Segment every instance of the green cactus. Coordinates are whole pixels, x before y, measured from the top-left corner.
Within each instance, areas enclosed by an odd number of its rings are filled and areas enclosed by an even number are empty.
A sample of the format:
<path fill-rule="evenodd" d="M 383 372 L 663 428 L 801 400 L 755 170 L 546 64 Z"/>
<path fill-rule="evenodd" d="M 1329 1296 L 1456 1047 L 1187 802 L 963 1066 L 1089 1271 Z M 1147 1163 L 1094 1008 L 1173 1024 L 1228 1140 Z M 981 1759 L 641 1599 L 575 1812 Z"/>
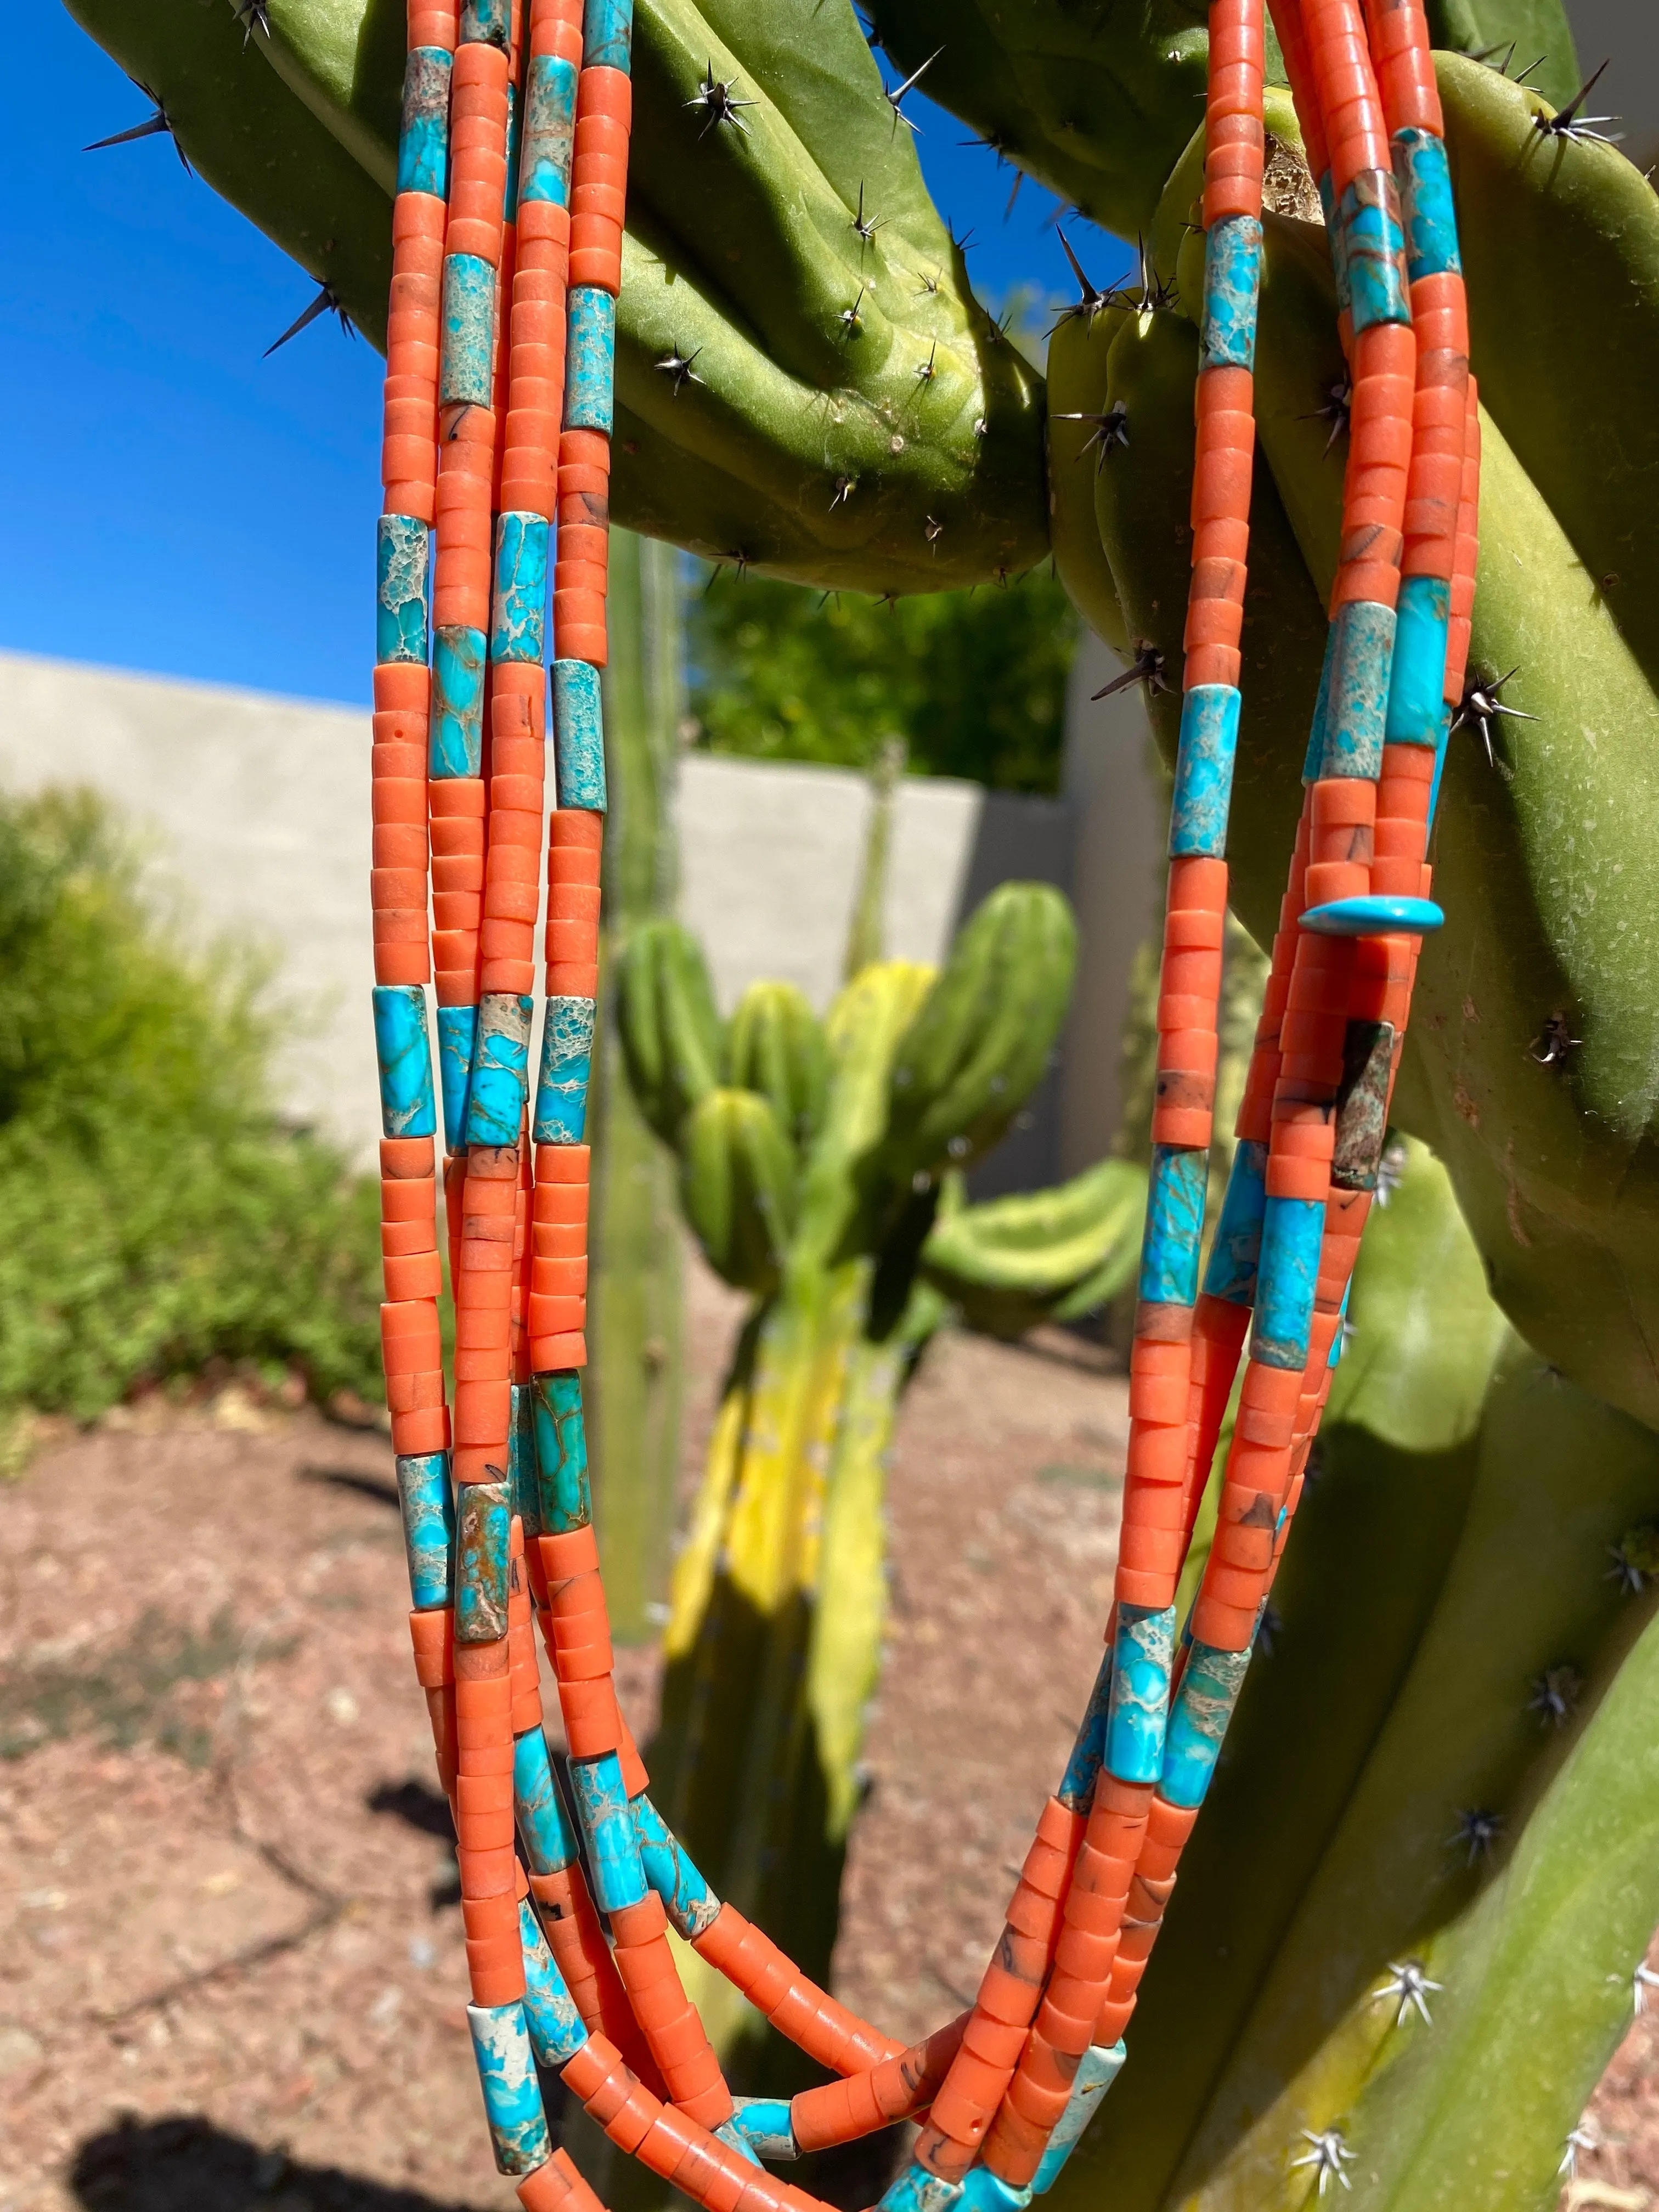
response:
<path fill-rule="evenodd" d="M 619 972 L 616 1012 L 629 1077 L 636 1100 L 649 1125 L 665 1143 L 674 1144 L 685 1115 L 716 1085 L 722 1056 L 722 1030 L 701 945 L 684 927 L 665 917 L 649 920 L 632 934 Z"/>
<path fill-rule="evenodd" d="M 927 1339 L 955 1304 L 970 1322 L 1011 1334 L 1056 1310 L 1085 1310 L 1113 1292 L 1133 1265 L 1144 1202 L 1145 1172 L 1119 1162 L 1039 1199 L 965 1206 L 952 1161 L 979 1157 L 1006 1127 L 1042 1072 L 1069 997 L 1074 935 L 1063 899 L 1044 885 L 1007 884 L 993 892 L 961 931 L 941 975 L 894 961 L 867 964 L 842 992 L 822 1027 L 787 986 L 753 986 L 726 1028 L 723 1087 L 709 1086 L 675 1125 L 686 1214 L 714 1267 L 756 1296 L 739 1340 L 672 1591 L 661 1732 L 650 1753 L 656 1798 L 719 1890 L 756 1917 L 813 1973 L 827 1973 L 866 1705 L 875 1686 L 884 1613 L 883 1470 L 897 1400 Z M 623 962 L 620 999 L 647 1111 L 660 1128 L 674 1120 L 659 1102 L 677 1037 L 702 1027 L 674 994 L 701 1006 L 708 985 L 682 932 L 639 933 Z M 772 2045 L 744 2056 L 747 2082 L 792 2081 L 790 2054 Z M 738 2014 L 691 1966 L 727 2043 L 741 2033 Z"/>
<path fill-rule="evenodd" d="M 1355 2201 L 1408 2212 L 1550 2202 L 1561 2142 L 1626 2013 L 1630 1971 L 1656 1918 L 1659 1774 L 1644 1719 L 1659 1659 L 1648 1608 L 1603 1578 L 1608 1546 L 1638 1574 L 1659 1506 L 1656 975 L 1655 426 L 1647 387 L 1659 346 L 1659 199 L 1614 149 L 1539 133 L 1546 100 L 1467 58 L 1439 58 L 1487 452 L 1472 666 L 1538 721 L 1453 750 L 1433 854 L 1449 927 L 1425 947 L 1395 1117 L 1445 1164 L 1417 1156 L 1368 1237 L 1323 1453 L 1277 1593 L 1284 1638 L 1253 1674 L 1131 2035 L 1131 2065 L 1061 2188 L 1111 2212 L 1267 2212 L 1313 2195 L 1301 2133 L 1341 2128 Z M 1195 103 L 1205 77 L 1201 2 L 873 0 L 875 27 L 902 70 L 939 54 L 927 88 L 1070 201 L 1148 241 L 1157 304 L 1073 318 L 1055 336 L 1045 465 L 1040 381 L 990 335 L 842 0 L 641 0 L 636 179 L 619 327 L 617 513 L 659 535 L 802 579 L 887 591 L 972 581 L 1053 551 L 1079 607 L 1113 643 L 1147 639 L 1179 669 L 1193 437 Z M 978 1142 L 986 1071 L 942 1000 L 927 1085 L 890 1131 L 890 1071 L 927 979 L 886 964 L 849 984 L 827 1027 L 830 1074 L 775 1292 L 744 1330 L 676 1589 L 661 1774 L 710 1875 L 821 1968 L 878 1608 L 880 1457 L 899 1381 L 937 1310 L 927 1274 L 987 1265 L 1001 1231 L 939 1207 L 940 1131 Z M 380 325 L 397 46 L 368 0 L 277 0 L 246 57 L 228 2 L 73 0 L 78 17 L 163 99 L 195 163 L 376 331 Z M 1274 924 L 1322 641 L 1345 447 L 1322 418 L 1340 368 L 1328 258 L 1282 100 L 1269 102 L 1274 147 L 1258 365 L 1259 441 L 1232 855 L 1238 913 L 1262 942 Z M 720 1048 L 661 959 L 628 1049 L 653 1123 L 672 1140 L 720 1080 Z M 1430 0 L 1437 37 L 1542 56 L 1549 100 L 1573 90 L 1573 48 L 1558 0 Z M 743 79 L 752 132 L 699 128 L 676 103 L 708 64 Z M 1432 2027 L 1373 1997 L 1391 1964 L 1418 1958 L 1435 1982 Z M 1503 1813 L 1490 1860 L 1460 1861 L 1447 1841 L 1470 1813 Z M 1559 1731 L 1527 1703 L 1552 1678 L 1582 1688 Z M 908 1186 L 878 1188 L 876 1157 L 913 1163 Z M 700 347 L 694 383 L 652 366 Z M 678 1024 L 672 1051 L 650 1032 L 665 994 Z M 1121 404 L 1127 444 L 1088 436 Z M 787 1815 L 767 1810 L 766 1777 L 786 1777 Z M 1176 700 L 1152 702 L 1167 746 Z"/>
<path fill-rule="evenodd" d="M 597 1528 L 614 1636 L 626 1643 L 648 1640 L 665 1589 L 679 1455 L 683 1248 L 672 1170 L 644 1121 L 623 1071 L 615 1019 L 602 1021 L 588 1106 L 592 1158 L 588 1353 L 584 1395 Z M 681 704 L 681 625 L 676 556 L 668 547 L 615 531 L 610 549 L 610 623 L 616 650 L 604 679 L 607 775 L 611 805 L 605 856 L 603 958 L 608 987 L 618 945 L 672 900 L 676 882 L 670 790 Z"/>

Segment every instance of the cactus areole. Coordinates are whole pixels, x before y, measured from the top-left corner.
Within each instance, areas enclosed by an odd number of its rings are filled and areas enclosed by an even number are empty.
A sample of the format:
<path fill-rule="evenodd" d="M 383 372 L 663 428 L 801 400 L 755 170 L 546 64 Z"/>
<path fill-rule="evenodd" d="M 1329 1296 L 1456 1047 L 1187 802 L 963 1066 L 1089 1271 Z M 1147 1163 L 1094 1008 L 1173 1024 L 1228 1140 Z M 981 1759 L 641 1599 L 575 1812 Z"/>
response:
<path fill-rule="evenodd" d="M 1115 2075 L 1165 1898 L 1206 1790 L 1291 1527 L 1339 1349 L 1349 1279 L 1374 1193 L 1421 936 L 1438 923 L 1424 854 L 1450 721 L 1462 702 L 1476 548 L 1478 422 L 1442 115 L 1419 0 L 1277 0 L 1273 21 L 1328 225 L 1352 411 L 1340 547 L 1302 811 L 1228 1190 L 1200 1285 L 1250 503 L 1264 155 L 1262 0 L 1217 0 L 1210 10 L 1194 533 L 1160 999 L 1153 1157 L 1136 1304 L 1123 1534 L 1104 1662 L 1073 1754 L 1044 1809 L 971 2012 L 908 2051 L 836 2003 L 708 1887 L 656 1811 L 616 1697 L 583 1444 L 588 1080 L 593 1050 L 605 769 L 601 720 L 615 337 L 632 106 L 629 0 L 410 0 L 388 336 L 374 750 L 375 1028 L 382 1081 L 386 1369 L 410 1565 L 414 1652 L 458 1832 L 475 2048 L 496 2160 L 532 2212 L 597 2201 L 548 2132 L 536 2067 L 551 2067 L 613 2142 L 711 2212 L 807 2212 L 816 2201 L 760 2167 L 913 2117 L 924 2122 L 888 2212 L 942 2212 L 959 2197 L 1016 2209 L 1050 2185 Z M 787 2100 L 734 2100 L 668 1946 L 670 1927 L 836 2079 Z M 771 1264 L 745 1224 L 785 1205 L 787 1144 L 758 1096 L 693 1085 L 722 1159 L 743 1115 L 742 1175 L 720 1191 L 739 1273 Z M 1210 1548 L 1182 1638 L 1175 1597 L 1239 1361 L 1243 1388 Z M 440 1120 L 457 1343 L 452 1380 L 439 1346 L 435 1147 Z M 568 1790 L 549 1764 L 533 1651 L 537 1620 L 550 1650 L 569 1753 Z M 702 131 L 744 134 L 748 94 L 710 58 L 697 94 Z M 549 659 L 553 771 L 539 1047 L 533 1050 Z M 785 1007 L 743 1049 L 790 1066 Z M 1335 2130 L 1310 2137 L 1322 2184 L 1346 2160 Z M 439 1084 L 433 1080 L 427 989 L 435 983 Z M 957 1018 L 942 998 L 917 1028 Z"/>

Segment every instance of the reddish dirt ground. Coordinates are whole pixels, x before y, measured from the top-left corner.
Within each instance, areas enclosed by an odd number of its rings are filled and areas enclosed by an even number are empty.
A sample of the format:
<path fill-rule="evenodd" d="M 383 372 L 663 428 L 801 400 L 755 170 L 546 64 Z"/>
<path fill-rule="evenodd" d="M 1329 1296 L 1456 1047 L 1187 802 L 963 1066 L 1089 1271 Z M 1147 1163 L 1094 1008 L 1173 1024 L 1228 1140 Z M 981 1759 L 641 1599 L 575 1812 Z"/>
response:
<path fill-rule="evenodd" d="M 0 1509 L 0 2212 L 503 2212 L 514 2201 L 489 2161 L 462 2008 L 465 1974 L 447 1812 L 432 1784 L 428 1727 L 408 1662 L 404 1573 L 389 1449 L 379 1437 L 256 1407 L 234 1389 L 193 1411 L 129 1413 L 44 1449 Z M 951 1335 L 937 1342 L 904 1406 L 891 1471 L 891 1654 L 867 1745 L 871 1788 L 851 1850 L 836 1983 L 852 2004 L 910 2038 L 963 2002 L 998 1925 L 1000 1904 L 1091 1679 L 1111 1571 L 1126 1420 L 1126 1384 L 1106 1357 L 1058 1335 L 1016 1349 Z M 1659 2017 L 1635 2022 L 1591 2109 L 1596 2140 L 1563 2205 L 1640 2211 L 1659 2202 Z M 699 1460 L 736 1304 L 699 1268 L 692 1279 L 688 1480 Z M 655 1670 L 645 1651 L 621 1655 L 622 1688 L 637 1730 L 649 1727 Z"/>

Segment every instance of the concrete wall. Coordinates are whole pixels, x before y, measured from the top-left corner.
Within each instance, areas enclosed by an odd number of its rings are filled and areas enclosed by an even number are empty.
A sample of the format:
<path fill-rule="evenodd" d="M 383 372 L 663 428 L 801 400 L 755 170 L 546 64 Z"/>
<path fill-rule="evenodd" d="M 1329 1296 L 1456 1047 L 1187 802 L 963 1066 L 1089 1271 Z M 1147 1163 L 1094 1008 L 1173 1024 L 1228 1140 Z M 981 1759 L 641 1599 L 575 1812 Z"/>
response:
<path fill-rule="evenodd" d="M 367 889 L 369 849 L 368 716 L 350 710 L 15 655 L 0 655 L 0 784 L 15 790 L 85 783 L 108 795 L 149 840 L 161 885 L 178 892 L 198 933 L 233 933 L 270 950 L 295 1026 L 278 1070 L 286 1108 L 363 1154 L 379 1123 L 367 997 L 372 977 Z M 1019 876 L 1056 882 L 1078 902 L 1085 936 L 1078 1003 L 1060 1066 L 980 1181 L 985 1192 L 1038 1185 L 1100 1156 L 1116 1123 L 1116 1053 L 1128 957 L 1155 909 L 1158 832 L 1154 787 L 1144 767 L 1145 719 L 1134 697 L 1091 707 L 1086 697 L 1116 665 L 1092 642 L 1079 659 L 1063 798 L 1021 799 L 946 780 L 906 779 L 896 797 L 885 921 L 890 954 L 937 963 L 962 919 L 996 882 Z M 678 795 L 684 917 L 704 941 L 723 1007 L 757 976 L 787 976 L 823 1008 L 837 989 L 872 802 L 865 780 L 848 771 L 687 756 Z"/>

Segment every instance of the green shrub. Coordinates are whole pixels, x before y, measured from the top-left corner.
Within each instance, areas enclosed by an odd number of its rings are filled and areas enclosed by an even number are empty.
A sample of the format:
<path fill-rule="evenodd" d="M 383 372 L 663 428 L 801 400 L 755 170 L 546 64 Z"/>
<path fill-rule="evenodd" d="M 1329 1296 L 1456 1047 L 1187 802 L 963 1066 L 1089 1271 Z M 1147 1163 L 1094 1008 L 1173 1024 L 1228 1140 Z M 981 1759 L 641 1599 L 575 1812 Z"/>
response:
<path fill-rule="evenodd" d="M 135 848 L 92 794 L 51 793 L 27 800 L 0 797 L 0 1406 L 92 1418 L 142 1382 L 188 1375 L 215 1358 L 276 1371 L 297 1367 L 319 1398 L 343 1388 L 378 1399 L 376 1203 L 373 1187 L 316 1138 L 285 1130 L 268 1103 L 268 1064 L 280 1030 L 252 964 L 221 949 L 204 957 L 188 951 L 146 895 Z"/>

